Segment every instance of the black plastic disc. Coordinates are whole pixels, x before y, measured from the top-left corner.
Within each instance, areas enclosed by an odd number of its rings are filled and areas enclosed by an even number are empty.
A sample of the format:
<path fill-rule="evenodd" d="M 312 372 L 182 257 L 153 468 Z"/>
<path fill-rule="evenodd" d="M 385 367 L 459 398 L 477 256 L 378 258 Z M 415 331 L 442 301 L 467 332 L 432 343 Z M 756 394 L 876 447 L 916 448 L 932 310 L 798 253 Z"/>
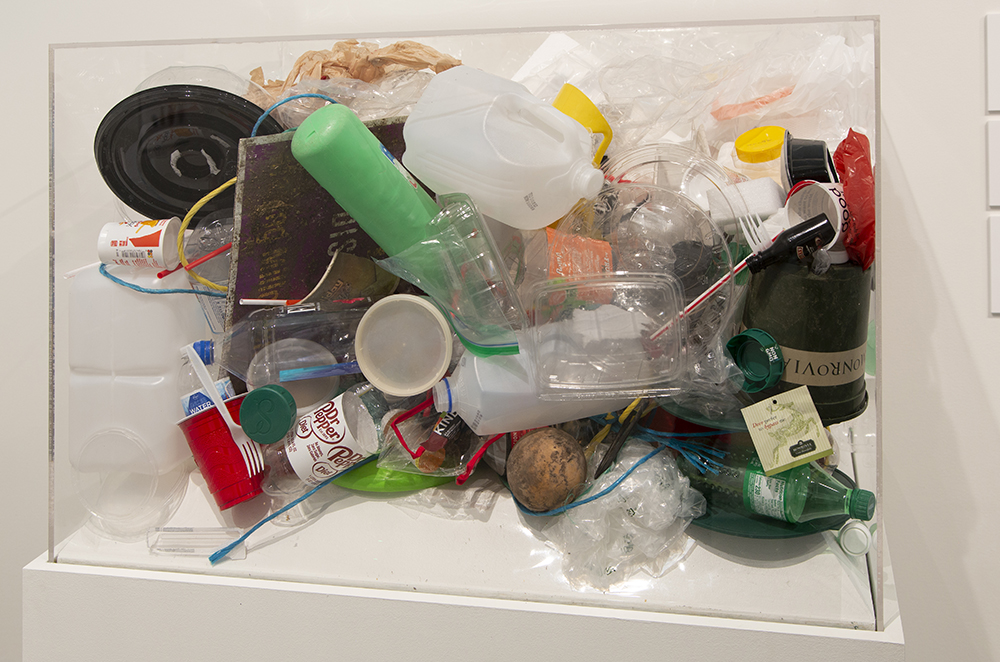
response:
<path fill-rule="evenodd" d="M 265 111 L 242 97 L 217 89 L 193 85 L 168 85 L 140 91 L 119 102 L 102 120 L 95 137 L 95 157 L 102 177 L 118 198 L 132 209 L 148 218 L 161 219 L 176 216 L 183 218 L 196 202 L 237 174 L 239 139 L 249 137 L 255 123 Z M 207 203 L 201 210 L 208 213 L 233 206 L 234 192 L 232 188 Z M 276 120 L 267 116 L 258 130 L 258 135 L 280 133 L 283 129 Z"/>

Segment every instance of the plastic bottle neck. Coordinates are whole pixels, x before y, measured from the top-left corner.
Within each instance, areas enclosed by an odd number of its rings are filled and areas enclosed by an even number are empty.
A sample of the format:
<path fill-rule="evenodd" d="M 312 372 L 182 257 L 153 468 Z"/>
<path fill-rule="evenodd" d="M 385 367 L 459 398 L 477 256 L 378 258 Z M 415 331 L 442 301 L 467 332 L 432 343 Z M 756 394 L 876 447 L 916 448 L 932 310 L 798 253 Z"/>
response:
<path fill-rule="evenodd" d="M 438 413 L 451 413 L 456 411 L 456 403 L 454 399 L 454 394 L 449 380 L 446 376 L 432 387 L 432 393 L 435 409 Z"/>
<path fill-rule="evenodd" d="M 602 171 L 594 167 L 590 161 L 580 160 L 574 166 L 572 183 L 574 194 L 583 199 L 589 199 L 595 197 L 600 191 L 604 182 L 604 176 Z"/>

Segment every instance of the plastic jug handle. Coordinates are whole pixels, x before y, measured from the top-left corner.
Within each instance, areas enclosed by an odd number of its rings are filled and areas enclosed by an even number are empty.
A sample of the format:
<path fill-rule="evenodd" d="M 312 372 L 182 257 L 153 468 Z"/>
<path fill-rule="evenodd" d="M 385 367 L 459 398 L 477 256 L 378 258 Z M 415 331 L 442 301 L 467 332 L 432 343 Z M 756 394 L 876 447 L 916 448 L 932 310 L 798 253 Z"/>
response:
<path fill-rule="evenodd" d="M 553 111 L 552 107 L 538 102 L 535 98 L 512 93 L 505 93 L 497 96 L 487 113 L 487 124 L 489 124 L 489 116 L 494 110 L 505 114 L 512 119 L 519 120 L 530 125 L 536 129 L 543 132 L 557 142 L 563 142 L 573 128 L 573 124 L 569 123 L 572 118 L 568 118 L 565 114 Z"/>
<path fill-rule="evenodd" d="M 552 103 L 554 107 L 575 120 L 593 133 L 602 135 L 602 140 L 595 153 L 594 160 L 595 167 L 599 167 L 602 159 L 613 137 L 613 132 L 606 119 L 594 103 L 580 90 L 571 84 L 565 83 Z"/>

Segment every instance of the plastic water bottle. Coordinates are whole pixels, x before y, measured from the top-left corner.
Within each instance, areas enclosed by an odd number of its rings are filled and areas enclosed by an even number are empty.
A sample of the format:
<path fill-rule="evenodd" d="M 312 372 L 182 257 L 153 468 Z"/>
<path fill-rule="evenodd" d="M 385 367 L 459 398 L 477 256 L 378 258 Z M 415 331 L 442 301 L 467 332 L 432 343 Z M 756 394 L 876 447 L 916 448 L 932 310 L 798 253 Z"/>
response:
<path fill-rule="evenodd" d="M 391 257 L 427 238 L 429 222 L 441 211 L 436 204 L 355 114 L 346 105 L 334 104 L 319 109 L 306 118 L 296 131 L 291 144 L 292 154 L 299 162 L 379 246 Z"/>
<path fill-rule="evenodd" d="M 181 350 L 181 366 L 178 379 L 178 385 L 184 418 L 210 407 L 214 406 L 211 398 L 202 385 L 191 364 L 186 351 Z M 206 366 L 214 364 L 214 343 L 208 339 L 193 343 L 194 348 Z M 215 388 L 222 399 L 226 400 L 236 396 L 232 381 L 227 377 L 215 381 Z"/>
<path fill-rule="evenodd" d="M 483 214 L 516 228 L 530 230 L 543 228 L 567 214 L 580 199 L 596 197 L 604 181 L 602 172 L 594 167 L 592 135 L 579 122 L 530 94 L 524 86 L 468 66 L 458 66 L 434 76 L 403 126 L 406 149 L 402 159 L 405 166 L 437 194 L 464 193 L 471 197 Z"/>
<path fill-rule="evenodd" d="M 688 462 L 683 456 L 678 458 L 678 467 L 691 480 L 691 485 L 703 493 L 713 506 L 736 512 L 748 512 L 794 523 L 847 514 L 852 518 L 867 521 L 873 517 L 877 499 L 872 492 L 862 489 L 850 489 L 814 463 L 804 465 L 766 477 L 754 450 L 731 450 L 718 473 L 708 472 L 702 473 Z"/>
<path fill-rule="evenodd" d="M 391 409 L 384 395 L 368 383 L 361 383 L 295 420 L 295 403 L 288 391 L 277 385 L 269 385 L 249 392 L 240 410 L 240 423 L 247 435 L 264 445 L 264 462 L 267 468 L 261 486 L 265 493 L 278 497 L 293 497 L 379 452 L 381 420 Z"/>
<path fill-rule="evenodd" d="M 439 412 L 457 412 L 475 433 L 483 436 L 552 425 L 618 410 L 629 405 L 633 398 L 582 399 L 567 401 L 542 401 L 533 373 L 533 361 L 525 353 L 484 358 L 465 352 L 452 375 L 443 379 L 432 387 L 435 407 Z"/>

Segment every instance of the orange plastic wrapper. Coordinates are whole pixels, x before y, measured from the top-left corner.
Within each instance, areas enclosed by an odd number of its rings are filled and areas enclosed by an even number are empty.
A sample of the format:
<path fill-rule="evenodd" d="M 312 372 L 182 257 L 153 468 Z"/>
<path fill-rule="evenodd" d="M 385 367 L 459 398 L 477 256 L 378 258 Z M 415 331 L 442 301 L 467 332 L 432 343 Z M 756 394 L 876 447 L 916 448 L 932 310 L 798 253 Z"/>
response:
<path fill-rule="evenodd" d="M 842 227 L 843 242 L 850 261 L 861 265 L 866 271 L 871 265 L 875 257 L 876 208 L 875 203 L 875 184 L 870 152 L 870 143 L 866 136 L 851 130 L 834 152 L 834 164 L 843 185 L 844 197 L 850 213 L 849 219 Z"/>

